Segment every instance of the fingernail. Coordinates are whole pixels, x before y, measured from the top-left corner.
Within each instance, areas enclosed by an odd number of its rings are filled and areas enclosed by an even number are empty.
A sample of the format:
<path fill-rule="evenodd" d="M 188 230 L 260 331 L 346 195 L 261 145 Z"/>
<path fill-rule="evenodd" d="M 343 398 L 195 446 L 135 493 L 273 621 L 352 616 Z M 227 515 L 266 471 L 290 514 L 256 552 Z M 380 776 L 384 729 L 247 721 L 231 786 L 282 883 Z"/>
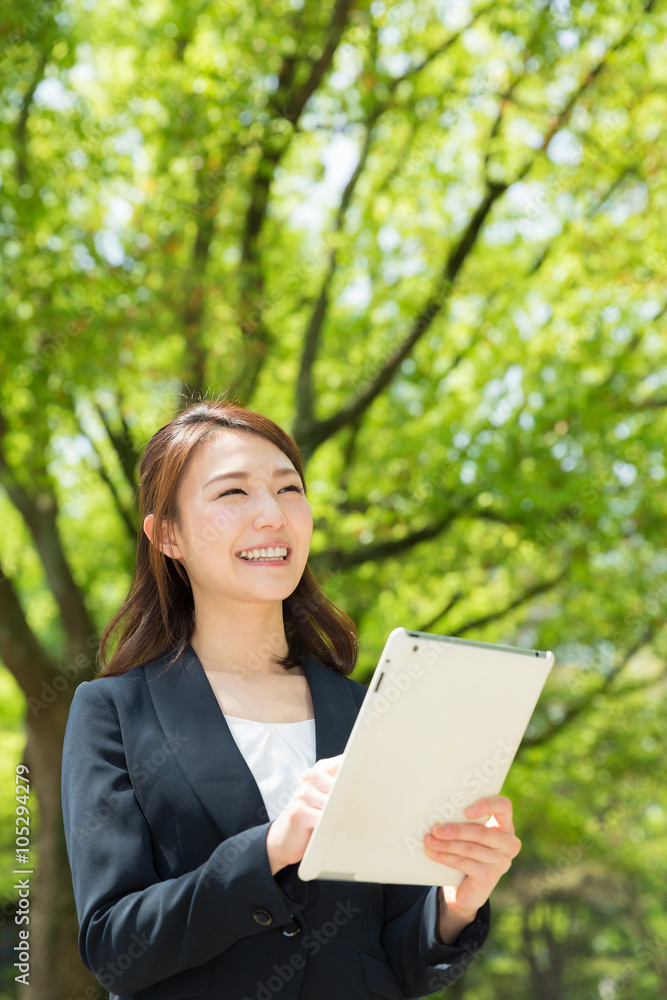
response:
<path fill-rule="evenodd" d="M 479 815 L 479 807 L 475 806 L 470 806 L 465 809 L 465 815 L 471 818 Z"/>

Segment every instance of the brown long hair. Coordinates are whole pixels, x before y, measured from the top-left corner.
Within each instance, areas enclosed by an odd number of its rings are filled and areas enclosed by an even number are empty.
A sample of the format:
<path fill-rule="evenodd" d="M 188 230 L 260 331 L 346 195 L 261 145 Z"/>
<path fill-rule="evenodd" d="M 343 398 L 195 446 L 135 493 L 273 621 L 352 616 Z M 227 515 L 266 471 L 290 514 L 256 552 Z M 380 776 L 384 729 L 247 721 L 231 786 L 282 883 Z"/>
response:
<path fill-rule="evenodd" d="M 189 406 L 157 431 L 150 440 L 141 458 L 139 496 L 140 522 L 135 572 L 124 603 L 102 633 L 99 648 L 100 676 L 119 675 L 138 665 L 158 659 L 173 651 L 168 667 L 184 654 L 190 642 L 194 626 L 194 603 L 187 573 L 178 560 L 173 560 L 148 539 L 142 527 L 147 513 L 154 513 L 152 539 L 160 539 L 163 524 L 179 523 L 177 494 L 188 464 L 196 448 L 225 429 L 250 432 L 265 438 L 278 447 L 294 465 L 305 487 L 300 450 L 294 440 L 269 418 L 230 402 L 204 400 Z M 297 666 L 302 655 L 312 654 L 325 665 L 346 676 L 353 672 L 357 656 L 357 631 L 354 622 L 324 595 L 307 563 L 294 593 L 283 600 L 283 620 L 288 647 L 287 655 L 274 661 L 286 668 Z M 108 648 L 117 636 L 116 648 L 107 661 Z"/>

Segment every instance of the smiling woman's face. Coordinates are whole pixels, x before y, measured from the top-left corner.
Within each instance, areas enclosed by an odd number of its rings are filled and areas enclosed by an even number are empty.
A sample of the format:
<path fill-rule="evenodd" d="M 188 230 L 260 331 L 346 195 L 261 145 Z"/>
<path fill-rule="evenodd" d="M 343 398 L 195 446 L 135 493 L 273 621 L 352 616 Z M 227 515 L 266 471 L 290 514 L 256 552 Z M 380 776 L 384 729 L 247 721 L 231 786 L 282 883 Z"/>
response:
<path fill-rule="evenodd" d="M 177 544 L 166 552 L 181 561 L 188 573 L 196 602 L 198 591 L 237 601 L 281 601 L 295 590 L 303 573 L 308 557 L 313 525 L 312 511 L 303 491 L 303 484 L 291 461 L 275 444 L 256 434 L 222 429 L 217 436 L 201 445 L 191 459 L 178 492 L 179 525 L 174 525 L 170 536 Z M 266 550 L 266 556 L 253 559 L 253 551 Z"/>

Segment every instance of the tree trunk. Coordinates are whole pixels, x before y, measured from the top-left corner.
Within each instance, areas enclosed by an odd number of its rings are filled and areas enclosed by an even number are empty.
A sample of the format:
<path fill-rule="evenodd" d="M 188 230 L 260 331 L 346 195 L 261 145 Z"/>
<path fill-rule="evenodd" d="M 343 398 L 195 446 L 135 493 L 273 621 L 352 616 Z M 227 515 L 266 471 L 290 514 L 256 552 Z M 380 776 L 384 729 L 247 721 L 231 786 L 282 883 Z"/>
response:
<path fill-rule="evenodd" d="M 28 986 L 19 986 L 18 1000 L 75 1000 L 92 997 L 98 1000 L 107 995 L 81 962 L 77 946 L 78 924 L 64 834 L 60 796 L 60 779 L 63 739 L 72 693 L 68 691 L 37 713 L 29 710 L 27 716 L 28 738 L 25 754 L 32 788 L 37 798 L 39 817 L 31 817 L 32 822 L 38 819 L 37 830 L 32 826 L 30 862 L 29 868 L 37 873 L 30 877 L 30 973 Z"/>
<path fill-rule="evenodd" d="M 544 1000 L 563 1000 L 563 976 L 564 968 L 562 947 L 555 940 L 550 927 L 550 912 L 540 911 L 541 922 L 539 927 L 531 928 L 530 919 L 533 908 L 527 908 L 524 914 L 523 929 L 523 953 L 528 963 L 531 987 L 531 996 Z"/>

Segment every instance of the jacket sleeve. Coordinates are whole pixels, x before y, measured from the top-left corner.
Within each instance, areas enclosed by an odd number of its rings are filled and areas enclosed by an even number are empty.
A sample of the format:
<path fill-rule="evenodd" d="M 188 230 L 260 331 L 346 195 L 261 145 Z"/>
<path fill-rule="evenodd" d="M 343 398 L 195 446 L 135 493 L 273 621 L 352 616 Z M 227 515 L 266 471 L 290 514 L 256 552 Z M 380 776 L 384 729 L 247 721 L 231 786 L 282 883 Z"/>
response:
<path fill-rule="evenodd" d="M 208 962 L 240 939 L 291 923 L 289 899 L 272 876 L 266 850 L 266 836 L 270 823 L 263 823 L 222 841 L 203 865 L 179 877 L 162 880 L 154 867 L 150 831 L 134 792 L 127 768 L 117 711 L 100 683 L 95 681 L 80 683 L 73 696 L 63 745 L 62 796 L 64 827 L 79 923 L 79 951 L 84 964 L 105 988 L 121 994 L 134 994 L 181 971 Z M 270 919 L 259 913 L 265 924 L 253 918 L 256 910 L 267 911 Z"/>
<path fill-rule="evenodd" d="M 433 993 L 457 979 L 482 951 L 490 928 L 490 905 L 488 899 L 480 908 L 474 921 L 464 928 L 453 945 L 440 944 L 436 936 L 438 886 L 385 885 L 385 921 L 381 941 L 384 950 L 406 998 L 419 998 Z"/>

